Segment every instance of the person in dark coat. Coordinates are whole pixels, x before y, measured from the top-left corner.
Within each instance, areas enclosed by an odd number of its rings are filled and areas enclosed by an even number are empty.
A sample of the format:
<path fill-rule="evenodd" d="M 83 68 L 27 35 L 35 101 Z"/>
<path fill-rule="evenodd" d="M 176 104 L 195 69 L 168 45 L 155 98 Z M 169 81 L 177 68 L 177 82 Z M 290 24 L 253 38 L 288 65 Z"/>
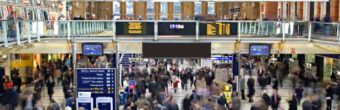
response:
<path fill-rule="evenodd" d="M 181 75 L 181 86 L 183 90 L 184 88 L 187 92 L 187 87 L 188 89 L 187 84 L 188 80 L 190 76 L 188 75 L 191 73 L 185 72 Z M 187 69 L 186 71 L 188 71 Z"/>
<path fill-rule="evenodd" d="M 273 81 L 273 89 L 278 90 L 278 86 L 279 82 L 276 76 L 275 78 L 274 76 Z"/>
<path fill-rule="evenodd" d="M 266 85 L 267 81 L 264 76 L 265 75 L 260 75 L 258 79 L 258 82 L 262 90 L 264 90 Z"/>
<path fill-rule="evenodd" d="M 322 106 L 322 101 L 320 97 L 321 96 L 315 95 L 313 95 L 312 100 L 311 104 L 312 102 L 312 110 L 321 110 Z"/>
<path fill-rule="evenodd" d="M 13 83 L 16 89 L 16 92 L 21 93 L 21 87 L 22 81 L 20 77 L 21 76 L 16 75 L 13 79 Z"/>
<path fill-rule="evenodd" d="M 288 110 L 299 110 L 297 109 L 298 103 L 298 101 L 296 97 L 296 94 L 292 95 L 290 100 L 288 100 L 289 108 Z"/>
<path fill-rule="evenodd" d="M 46 81 L 47 90 L 49 97 L 50 101 L 52 101 L 52 98 L 54 91 L 53 89 L 55 85 L 55 82 L 54 82 L 52 77 L 50 76 L 47 82 Z"/>
<path fill-rule="evenodd" d="M 296 89 L 295 87 L 295 92 L 298 103 L 298 106 L 300 104 L 301 100 L 303 97 L 303 92 L 304 90 L 302 86 L 300 84 Z"/>
<path fill-rule="evenodd" d="M 274 89 L 273 92 L 273 96 L 272 94 L 271 99 L 272 103 L 271 104 L 272 110 L 278 110 L 280 103 L 281 97 L 278 95 L 277 90 Z"/>
<path fill-rule="evenodd" d="M 326 89 L 326 101 L 327 107 L 326 105 L 326 110 L 331 110 L 332 109 L 332 105 L 333 93 L 333 89 L 331 85 L 328 85 Z"/>
<path fill-rule="evenodd" d="M 271 99 L 269 95 L 268 95 L 266 90 L 264 90 L 263 93 L 262 98 L 267 106 L 266 108 L 269 108 L 267 107 L 271 105 Z"/>
<path fill-rule="evenodd" d="M 190 110 L 191 108 L 191 101 L 189 97 L 189 95 L 185 95 L 187 96 L 183 99 L 183 105 L 182 106 L 183 110 Z"/>
<path fill-rule="evenodd" d="M 302 110 L 312 110 L 312 104 L 310 98 L 311 97 L 307 97 L 305 101 L 304 99 L 304 102 L 302 104 Z"/>
<path fill-rule="evenodd" d="M 247 84 L 248 88 L 248 92 L 249 102 L 253 102 L 253 96 L 255 93 L 254 82 L 255 82 L 254 78 L 250 76 L 250 78 L 248 78 Z"/>

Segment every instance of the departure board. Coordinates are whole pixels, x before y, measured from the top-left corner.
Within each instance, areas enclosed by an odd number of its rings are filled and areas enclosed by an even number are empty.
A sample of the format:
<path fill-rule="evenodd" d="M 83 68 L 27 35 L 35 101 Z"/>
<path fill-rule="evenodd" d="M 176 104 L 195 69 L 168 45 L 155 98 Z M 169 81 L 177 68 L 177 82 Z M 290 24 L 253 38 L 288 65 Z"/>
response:
<path fill-rule="evenodd" d="M 115 69 L 100 69 L 92 68 L 88 68 L 86 69 L 77 69 L 77 83 L 78 83 L 77 87 L 78 92 L 90 92 L 93 94 L 113 94 L 115 91 Z"/>
<path fill-rule="evenodd" d="M 117 22 L 116 25 L 116 34 L 119 35 L 153 35 L 154 33 L 154 23 L 152 22 Z"/>
<path fill-rule="evenodd" d="M 215 23 L 201 23 L 199 27 L 200 29 L 200 35 L 217 36 L 226 36 L 237 35 L 238 33 L 238 26 L 237 22 L 217 22 Z"/>

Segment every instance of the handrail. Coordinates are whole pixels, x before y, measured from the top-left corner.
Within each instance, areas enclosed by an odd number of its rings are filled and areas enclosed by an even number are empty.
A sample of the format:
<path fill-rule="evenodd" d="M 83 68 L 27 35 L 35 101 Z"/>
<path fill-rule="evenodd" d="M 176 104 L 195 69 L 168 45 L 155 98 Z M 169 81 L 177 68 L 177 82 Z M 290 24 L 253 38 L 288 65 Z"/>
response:
<path fill-rule="evenodd" d="M 119 39 L 119 38 L 126 37 L 126 35 L 117 34 L 116 23 L 125 22 L 147 22 L 154 23 L 153 28 L 154 28 L 153 35 L 148 34 L 145 36 L 153 36 L 155 41 L 159 39 L 171 39 L 175 37 L 170 36 L 166 37 L 162 36 L 158 36 L 159 33 L 158 28 L 162 28 L 155 24 L 170 22 L 184 22 L 193 23 L 191 25 L 195 25 L 195 29 L 196 31 L 195 35 L 183 36 L 179 35 L 175 36 L 178 37 L 193 38 L 197 40 L 209 38 L 220 38 L 224 37 L 231 38 L 237 38 L 238 40 L 261 37 L 262 38 L 280 38 L 284 41 L 287 38 L 302 38 L 309 39 L 305 41 L 312 41 L 313 39 L 324 40 L 339 42 L 340 46 L 340 34 L 339 36 L 340 29 L 339 27 L 340 23 L 336 23 L 307 21 L 265 21 L 243 20 L 226 20 L 208 21 L 186 20 L 179 21 L 177 20 L 53 20 L 55 21 L 47 20 L 0 20 L 2 24 L 0 30 L 1 31 L 5 31 L 8 33 L 1 33 L 3 40 L 9 40 L 16 38 L 17 44 L 20 45 L 20 40 L 28 39 L 33 42 L 36 38 L 39 42 L 41 35 L 41 38 L 45 37 L 66 38 L 70 40 L 74 37 L 86 37 L 97 36 L 110 37 L 114 36 Z M 237 30 L 236 35 L 234 34 L 227 35 L 223 33 L 216 33 L 220 27 L 219 24 L 209 26 L 216 26 L 214 29 L 214 34 L 204 35 L 200 31 L 205 31 L 207 30 L 204 26 L 207 23 L 218 23 L 216 22 L 229 23 L 237 23 L 236 27 L 227 27 L 229 28 L 221 27 L 224 29 Z M 16 30 L 20 30 L 20 32 L 13 30 L 8 31 L 8 23 L 17 26 Z M 203 26 L 203 30 L 202 30 L 200 25 L 204 25 Z M 331 24 L 329 25 L 322 25 L 324 24 Z M 144 35 L 138 35 L 141 37 Z M 8 41 L 2 43 L 8 43 Z M 14 32 L 17 34 L 12 34 Z M 234 26 L 234 24 L 230 24 Z"/>

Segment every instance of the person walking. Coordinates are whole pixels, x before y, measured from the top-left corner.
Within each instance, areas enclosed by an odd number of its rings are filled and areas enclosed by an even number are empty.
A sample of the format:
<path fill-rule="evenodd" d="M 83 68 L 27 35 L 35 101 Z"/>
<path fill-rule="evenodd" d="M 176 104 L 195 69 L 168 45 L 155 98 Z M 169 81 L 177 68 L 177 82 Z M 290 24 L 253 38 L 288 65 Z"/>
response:
<path fill-rule="evenodd" d="M 266 108 L 268 109 L 268 108 L 271 104 L 271 98 L 268 94 L 266 90 L 264 90 L 263 93 L 262 98 L 265 104 L 266 104 Z"/>
<path fill-rule="evenodd" d="M 271 105 L 272 109 L 273 110 L 278 110 L 279 109 L 281 97 L 278 95 L 277 90 L 274 89 L 273 92 L 271 99 L 272 101 Z"/>
<path fill-rule="evenodd" d="M 239 78 L 239 84 L 241 95 L 242 100 L 246 100 L 245 95 L 245 79 L 243 75 L 240 75 Z"/>
<path fill-rule="evenodd" d="M 298 99 L 296 98 L 296 94 L 293 94 L 288 101 L 287 101 L 289 105 L 289 109 L 287 110 L 299 110 L 297 109 L 298 103 Z"/>
<path fill-rule="evenodd" d="M 304 100 L 304 102 L 302 104 L 302 110 L 312 110 L 312 103 L 309 96 Z"/>
<path fill-rule="evenodd" d="M 326 101 L 327 107 L 326 105 L 326 110 L 331 110 L 332 109 L 332 105 L 333 93 L 333 89 L 331 85 L 328 85 L 326 89 Z"/>
<path fill-rule="evenodd" d="M 55 81 L 54 83 L 52 76 L 50 76 L 47 81 L 46 83 L 47 89 L 47 90 L 49 97 L 50 101 L 52 101 L 52 98 L 54 91 L 53 89 L 55 85 Z"/>
<path fill-rule="evenodd" d="M 233 95 L 231 105 L 231 110 L 241 110 L 241 100 L 237 92 L 233 93 Z"/>
<path fill-rule="evenodd" d="M 183 102 L 182 108 L 185 110 L 190 110 L 191 108 L 191 101 L 189 95 L 187 94 L 183 100 L 182 104 Z"/>
<path fill-rule="evenodd" d="M 255 81 L 253 77 L 251 75 L 250 78 L 248 78 L 247 84 L 248 88 L 248 92 L 249 102 L 253 102 L 253 98 L 252 98 L 255 93 L 255 90 L 254 85 Z"/>
<path fill-rule="evenodd" d="M 299 105 L 301 101 L 301 100 L 303 97 L 303 92 L 304 90 L 302 86 L 300 84 L 296 89 L 295 87 L 295 92 L 298 104 Z"/>

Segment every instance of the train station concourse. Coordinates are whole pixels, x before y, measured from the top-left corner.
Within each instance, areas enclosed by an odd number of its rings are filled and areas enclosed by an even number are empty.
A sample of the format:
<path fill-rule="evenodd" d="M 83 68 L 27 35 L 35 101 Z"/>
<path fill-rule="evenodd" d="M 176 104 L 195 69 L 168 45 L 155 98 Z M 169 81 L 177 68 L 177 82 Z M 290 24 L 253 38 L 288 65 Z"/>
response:
<path fill-rule="evenodd" d="M 340 0 L 335 0 L 0 0 L 0 110 L 340 110 Z"/>

